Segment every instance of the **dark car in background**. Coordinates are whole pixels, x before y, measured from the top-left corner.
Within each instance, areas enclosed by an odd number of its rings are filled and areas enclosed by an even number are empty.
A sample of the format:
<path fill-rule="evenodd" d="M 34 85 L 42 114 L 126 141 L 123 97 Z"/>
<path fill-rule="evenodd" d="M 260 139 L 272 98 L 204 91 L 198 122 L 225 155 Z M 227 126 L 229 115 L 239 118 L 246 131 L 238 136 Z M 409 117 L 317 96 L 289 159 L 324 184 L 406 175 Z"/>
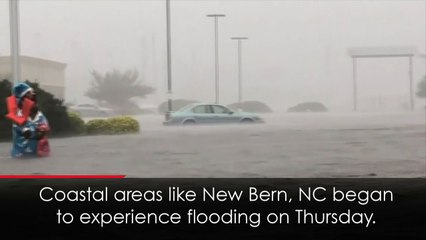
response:
<path fill-rule="evenodd" d="M 114 115 L 114 111 L 112 109 L 108 108 L 103 108 L 93 104 L 76 104 L 78 105 L 73 105 L 68 107 L 68 109 L 77 113 L 82 117 L 108 117 Z"/>
<path fill-rule="evenodd" d="M 322 103 L 316 102 L 305 102 L 289 108 L 288 111 L 289 112 L 327 112 L 327 108 Z"/>

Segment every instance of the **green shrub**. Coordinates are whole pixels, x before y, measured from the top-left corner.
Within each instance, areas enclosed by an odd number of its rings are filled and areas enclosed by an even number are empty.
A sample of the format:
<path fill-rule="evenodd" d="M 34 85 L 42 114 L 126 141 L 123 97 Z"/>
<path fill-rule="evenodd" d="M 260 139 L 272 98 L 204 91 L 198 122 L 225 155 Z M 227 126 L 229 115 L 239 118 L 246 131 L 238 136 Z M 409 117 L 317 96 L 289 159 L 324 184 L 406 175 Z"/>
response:
<path fill-rule="evenodd" d="M 11 92 L 11 84 L 10 82 L 6 80 L 2 80 L 0 83 L 0 139 L 2 139 L 7 140 L 12 139 L 12 124 L 10 120 L 5 117 L 7 113 L 7 105 L 6 98 L 10 96 Z"/>
<path fill-rule="evenodd" d="M 120 117 L 114 117 L 107 120 L 112 127 L 112 130 L 113 134 L 133 133 L 138 132 L 139 132 L 139 124 L 137 120 L 128 116 L 124 116 Z"/>
<path fill-rule="evenodd" d="M 87 133 L 91 135 L 102 134 L 110 134 L 112 131 L 112 127 L 106 119 L 92 119 L 94 120 L 89 120 L 86 124 L 86 129 Z"/>
<path fill-rule="evenodd" d="M 70 123 L 70 131 L 77 134 L 82 134 L 86 132 L 86 128 L 84 120 L 82 119 L 78 113 L 71 111 L 69 113 L 68 111 L 68 116 Z"/>
<path fill-rule="evenodd" d="M 107 119 L 94 119 L 87 122 L 86 126 L 86 130 L 89 135 L 106 134 L 120 134 L 135 133 L 139 132 L 139 125 L 138 121 L 133 118 L 126 116 L 119 117 L 115 117 Z"/>

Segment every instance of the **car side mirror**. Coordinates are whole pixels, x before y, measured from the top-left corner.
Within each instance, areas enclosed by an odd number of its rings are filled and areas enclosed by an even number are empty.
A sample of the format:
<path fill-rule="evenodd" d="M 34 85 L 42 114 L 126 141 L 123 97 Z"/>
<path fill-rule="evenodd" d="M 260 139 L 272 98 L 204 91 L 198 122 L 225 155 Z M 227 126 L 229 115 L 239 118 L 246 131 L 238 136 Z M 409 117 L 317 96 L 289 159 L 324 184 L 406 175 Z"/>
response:
<path fill-rule="evenodd" d="M 231 112 L 228 112 L 229 115 L 231 115 L 235 112 L 229 111 Z"/>

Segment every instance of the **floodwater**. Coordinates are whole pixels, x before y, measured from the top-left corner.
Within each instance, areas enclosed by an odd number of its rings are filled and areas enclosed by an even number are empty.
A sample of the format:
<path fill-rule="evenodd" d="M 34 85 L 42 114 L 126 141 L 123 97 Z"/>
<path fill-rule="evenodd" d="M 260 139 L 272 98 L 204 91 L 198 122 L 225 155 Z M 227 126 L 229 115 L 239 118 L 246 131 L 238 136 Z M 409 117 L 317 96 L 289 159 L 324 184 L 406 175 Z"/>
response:
<path fill-rule="evenodd" d="M 137 134 L 116 136 L 94 136 L 51 139 L 52 154 L 49 158 L 35 159 L 11 159 L 8 155 L 11 143 L 0 143 L 0 174 L 124 174 L 130 177 L 299 177 L 308 177 L 426 177 L 426 121 L 424 111 L 413 113 L 302 113 L 296 114 L 277 113 L 261 115 L 265 120 L 265 124 L 168 127 L 162 126 L 163 115 L 150 115 L 136 116 L 141 125 L 141 132 Z"/>

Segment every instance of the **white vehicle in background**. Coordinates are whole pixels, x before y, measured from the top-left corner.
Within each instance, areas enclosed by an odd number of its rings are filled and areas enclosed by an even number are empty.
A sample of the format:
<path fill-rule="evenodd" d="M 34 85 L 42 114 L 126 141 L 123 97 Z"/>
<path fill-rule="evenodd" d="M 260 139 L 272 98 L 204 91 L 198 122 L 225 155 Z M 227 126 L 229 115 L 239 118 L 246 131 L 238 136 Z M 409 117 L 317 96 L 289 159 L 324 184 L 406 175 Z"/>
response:
<path fill-rule="evenodd" d="M 69 106 L 68 109 L 72 111 L 76 112 L 82 117 L 108 117 L 114 115 L 114 111 L 112 109 L 108 108 L 99 107 L 99 106 L 92 104 L 76 104 L 78 105 Z"/>

